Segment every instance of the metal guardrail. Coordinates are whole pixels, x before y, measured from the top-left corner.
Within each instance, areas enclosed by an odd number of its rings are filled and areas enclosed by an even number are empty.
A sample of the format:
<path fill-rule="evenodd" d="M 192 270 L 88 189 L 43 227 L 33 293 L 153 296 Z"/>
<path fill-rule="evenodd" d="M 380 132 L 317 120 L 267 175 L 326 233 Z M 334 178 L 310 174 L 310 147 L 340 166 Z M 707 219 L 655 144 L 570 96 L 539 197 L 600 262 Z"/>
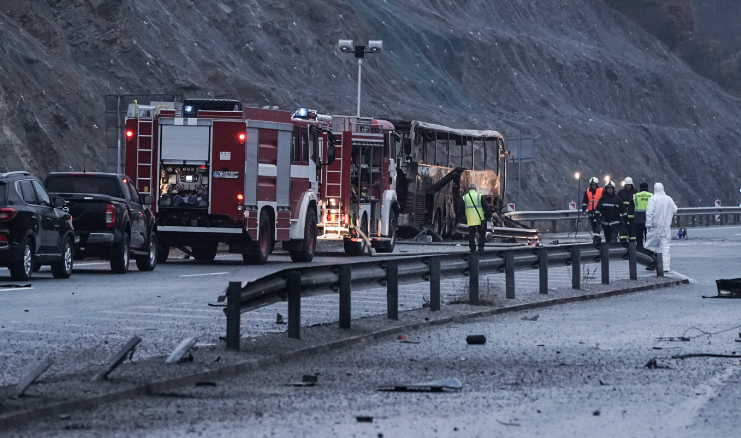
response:
<path fill-rule="evenodd" d="M 242 287 L 241 282 L 230 282 L 225 295 L 219 296 L 218 303 L 226 301 L 225 312 L 227 319 L 227 349 L 239 350 L 241 313 L 282 301 L 288 301 L 288 337 L 300 338 L 300 298 L 323 294 L 340 293 L 340 328 L 350 328 L 351 291 L 382 287 L 387 287 L 387 313 L 389 319 L 398 319 L 398 285 L 430 282 L 430 311 L 439 311 L 441 306 L 440 280 L 469 277 L 469 304 L 479 305 L 479 275 L 505 273 L 505 298 L 515 299 L 515 271 L 539 269 L 540 275 L 540 294 L 548 294 L 548 266 L 572 266 L 572 288 L 581 289 L 581 264 L 601 262 L 602 284 L 609 284 L 609 259 L 629 259 L 630 279 L 637 280 L 636 263 L 647 265 L 655 261 L 650 254 L 636 249 L 635 242 L 631 242 L 627 247 L 619 243 L 602 243 L 598 248 L 592 244 L 581 244 L 509 248 L 470 253 L 432 254 L 417 256 L 400 256 L 373 261 L 365 261 L 336 265 L 319 265 L 302 268 L 287 268 L 248 283 Z M 660 267 L 657 274 L 664 276 Z"/>
<path fill-rule="evenodd" d="M 708 226 L 715 223 L 722 225 L 729 223 L 728 216 L 731 214 L 734 226 L 741 223 L 741 207 L 693 207 L 691 208 L 679 208 L 673 219 L 673 225 L 677 227 L 682 226 L 682 217 L 690 217 L 691 226 L 703 225 Z M 534 222 L 539 221 L 552 221 L 552 232 L 556 231 L 556 221 L 567 220 L 575 221 L 580 218 L 587 218 L 587 215 L 578 210 L 556 210 L 554 211 L 531 211 L 513 212 L 505 213 L 505 217 L 521 222 L 531 221 L 531 227 L 534 228 Z M 713 216 L 719 216 L 720 220 L 716 222 Z"/>

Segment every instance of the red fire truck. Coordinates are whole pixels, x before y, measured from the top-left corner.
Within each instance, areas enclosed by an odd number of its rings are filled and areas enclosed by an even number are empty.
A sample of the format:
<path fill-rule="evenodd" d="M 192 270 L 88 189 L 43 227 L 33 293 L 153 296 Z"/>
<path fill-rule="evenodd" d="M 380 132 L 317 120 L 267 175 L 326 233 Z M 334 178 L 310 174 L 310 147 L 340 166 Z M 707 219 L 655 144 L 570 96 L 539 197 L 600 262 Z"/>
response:
<path fill-rule="evenodd" d="M 378 252 L 393 252 L 396 240 L 396 227 L 399 210 L 395 189 L 396 171 L 394 160 L 400 136 L 394 131 L 394 126 L 388 121 L 360 117 L 323 115 L 305 108 L 300 108 L 293 115 L 294 124 L 301 127 L 312 126 L 321 129 L 320 140 L 323 146 L 319 149 L 326 153 L 326 147 L 333 142 L 328 139 L 333 133 L 336 158 L 333 163 L 322 167 L 318 171 L 320 184 L 318 188 L 320 214 L 319 239 L 343 241 L 345 252 L 350 255 L 361 255 L 369 244 Z"/>
<path fill-rule="evenodd" d="M 245 263 L 264 264 L 277 241 L 289 250 L 293 261 L 312 261 L 315 252 L 320 208 L 317 186 L 320 164 L 319 134 L 325 139 L 329 136 L 317 126 L 295 127 L 290 112 L 255 108 L 244 108 L 238 100 L 188 99 L 181 103 L 152 102 L 148 105 L 129 104 L 126 122 L 125 172 L 136 179 L 136 185 L 140 192 L 154 196 L 152 208 L 156 214 L 157 233 L 160 244 L 160 262 L 166 260 L 170 247 L 177 247 L 192 255 L 196 260 L 209 261 L 215 258 L 219 243 L 227 243 L 231 253 L 242 253 Z M 334 153 L 334 144 L 327 145 L 326 140 L 321 152 L 330 164 Z"/>

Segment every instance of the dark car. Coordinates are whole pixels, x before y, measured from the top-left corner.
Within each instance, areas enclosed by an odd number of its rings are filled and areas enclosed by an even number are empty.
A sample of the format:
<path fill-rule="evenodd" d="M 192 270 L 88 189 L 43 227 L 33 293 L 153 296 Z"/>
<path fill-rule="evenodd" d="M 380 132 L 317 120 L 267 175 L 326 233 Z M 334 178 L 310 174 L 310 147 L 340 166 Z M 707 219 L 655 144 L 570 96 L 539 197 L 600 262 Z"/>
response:
<path fill-rule="evenodd" d="M 41 265 L 50 265 L 54 278 L 69 278 L 72 272 L 74 254 L 75 236 L 70 215 L 60 209 L 65 202 L 57 198 L 54 203 L 40 181 L 26 171 L 0 173 L 0 266 L 5 266 L 9 268 L 12 280 L 25 281 L 29 279 L 34 271 L 39 269 Z"/>
<path fill-rule="evenodd" d="M 111 270 L 115 273 L 127 273 L 130 256 L 134 256 L 139 271 L 150 271 L 156 268 L 158 247 L 154 215 L 148 206 L 152 203 L 152 197 L 148 195 L 142 197 L 129 177 L 121 174 L 89 172 L 53 172 L 45 179 L 45 185 L 52 196 L 62 198 L 65 202 L 64 208 L 73 218 L 75 233 L 78 238 L 75 250 L 75 256 L 78 260 L 88 257 L 98 257 L 110 260 Z"/>

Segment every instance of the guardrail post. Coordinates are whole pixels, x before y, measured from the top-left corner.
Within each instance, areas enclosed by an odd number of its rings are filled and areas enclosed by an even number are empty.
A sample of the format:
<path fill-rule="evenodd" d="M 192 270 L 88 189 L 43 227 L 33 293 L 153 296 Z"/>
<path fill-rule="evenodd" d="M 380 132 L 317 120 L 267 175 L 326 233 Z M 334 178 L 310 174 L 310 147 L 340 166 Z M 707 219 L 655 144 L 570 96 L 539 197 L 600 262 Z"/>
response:
<path fill-rule="evenodd" d="M 696 227 L 696 216 L 694 215 L 692 215 L 692 222 L 691 220 L 692 225 L 690 226 L 695 227 Z"/>
<path fill-rule="evenodd" d="M 430 311 L 440 311 L 441 304 L 440 287 L 440 259 L 438 255 L 437 257 L 430 257 L 429 261 L 430 273 Z"/>
<path fill-rule="evenodd" d="M 630 280 L 637 280 L 637 262 L 636 245 L 636 241 L 630 241 L 628 248 L 629 270 Z"/>
<path fill-rule="evenodd" d="M 289 338 L 300 339 L 301 325 L 301 275 L 299 270 L 293 270 L 289 272 L 287 284 L 288 292 L 288 334 Z"/>
<path fill-rule="evenodd" d="M 339 327 L 345 329 L 351 329 L 351 289 L 352 267 L 349 265 L 344 264 L 339 266 Z"/>
<path fill-rule="evenodd" d="M 479 305 L 479 264 L 480 258 L 479 253 L 469 253 L 469 304 L 474 305 Z"/>
<path fill-rule="evenodd" d="M 609 284 L 609 255 L 610 247 L 608 242 L 602 242 L 601 247 L 601 268 L 602 284 Z"/>
<path fill-rule="evenodd" d="M 577 246 L 572 246 L 571 248 L 572 260 L 571 258 L 572 276 L 572 289 L 580 289 L 581 275 L 581 247 Z"/>
<path fill-rule="evenodd" d="M 387 319 L 398 320 L 398 260 L 391 260 L 387 262 Z"/>
<path fill-rule="evenodd" d="M 734 214 L 733 216 L 734 220 L 734 225 L 738 225 L 739 223 L 739 216 L 738 214 Z"/>
<path fill-rule="evenodd" d="M 240 351 L 241 325 L 241 282 L 229 282 L 227 293 L 227 298 L 226 317 L 227 321 L 226 334 L 226 346 L 227 350 Z"/>
<path fill-rule="evenodd" d="M 706 215 L 706 222 L 705 224 L 708 228 L 710 225 L 712 216 L 710 215 Z"/>
<path fill-rule="evenodd" d="M 515 299 L 515 280 L 514 257 L 514 252 L 510 250 L 505 252 L 505 266 L 506 288 L 506 299 Z"/>
<path fill-rule="evenodd" d="M 725 214 L 720 213 L 722 214 L 718 215 L 720 216 L 720 224 L 721 226 L 725 225 Z"/>
<path fill-rule="evenodd" d="M 557 222 L 558 221 L 554 220 L 552 222 L 552 233 L 557 233 Z"/>
<path fill-rule="evenodd" d="M 664 277 L 663 261 L 663 257 L 662 253 L 655 253 L 656 261 L 656 268 L 657 276 L 660 277 Z"/>
<path fill-rule="evenodd" d="M 538 250 L 539 279 L 539 288 L 540 294 L 548 294 L 548 251 L 546 247 L 539 247 Z"/>

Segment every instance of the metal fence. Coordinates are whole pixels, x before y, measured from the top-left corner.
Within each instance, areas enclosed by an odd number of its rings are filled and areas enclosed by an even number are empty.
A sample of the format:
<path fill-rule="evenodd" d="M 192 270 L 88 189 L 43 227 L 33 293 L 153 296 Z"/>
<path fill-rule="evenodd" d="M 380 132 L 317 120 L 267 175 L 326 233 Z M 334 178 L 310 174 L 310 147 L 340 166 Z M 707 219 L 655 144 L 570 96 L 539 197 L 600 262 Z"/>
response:
<path fill-rule="evenodd" d="M 694 227 L 700 225 L 709 226 L 713 224 L 725 225 L 730 224 L 738 225 L 741 221 L 741 207 L 695 207 L 693 208 L 679 208 L 673 219 L 672 223 L 674 227 L 689 226 Z M 533 211 L 511 212 L 505 214 L 506 217 L 521 222 L 530 222 L 530 227 L 535 229 L 535 222 L 551 222 L 550 231 L 556 233 L 558 221 L 568 221 L 573 230 L 576 225 L 576 221 L 579 219 L 587 220 L 588 216 L 579 210 L 558 210 L 554 211 Z"/>
<path fill-rule="evenodd" d="M 300 268 L 287 268 L 248 283 L 242 287 L 241 282 L 230 282 L 226 294 L 217 298 L 220 303 L 226 301 L 225 310 L 227 325 L 227 349 L 238 350 L 241 336 L 240 317 L 241 313 L 283 301 L 288 301 L 288 336 L 300 339 L 301 298 L 322 294 L 339 293 L 339 328 L 351 328 L 351 292 L 383 286 L 387 288 L 387 317 L 393 320 L 398 320 L 398 285 L 428 282 L 430 287 L 429 298 L 431 312 L 441 309 L 440 280 L 469 277 L 469 304 L 479 305 L 479 277 L 483 275 L 505 273 L 505 294 L 507 299 L 515 299 L 515 271 L 539 270 L 539 293 L 548 294 L 548 267 L 570 265 L 572 269 L 572 288 L 581 289 L 581 265 L 585 263 L 601 263 L 602 283 L 609 284 L 609 259 L 629 260 L 630 280 L 637 280 L 637 263 L 648 265 L 654 261 L 653 256 L 644 250 L 636 250 L 635 241 L 626 246 L 620 243 L 582 244 L 511 248 L 468 253 L 429 254 L 421 256 L 403 256 L 335 265 L 319 265 Z M 658 262 L 657 273 L 662 277 L 661 258 L 657 255 Z"/>

